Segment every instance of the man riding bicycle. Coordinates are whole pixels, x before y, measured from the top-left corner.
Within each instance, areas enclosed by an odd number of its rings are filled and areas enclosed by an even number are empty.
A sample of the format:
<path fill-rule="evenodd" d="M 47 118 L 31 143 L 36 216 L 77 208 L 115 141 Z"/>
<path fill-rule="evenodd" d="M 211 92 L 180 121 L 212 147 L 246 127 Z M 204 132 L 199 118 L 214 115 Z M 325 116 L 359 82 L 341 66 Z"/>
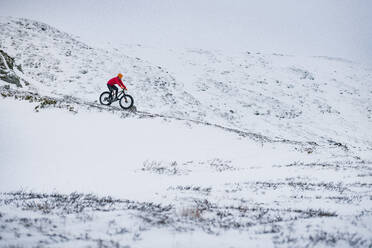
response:
<path fill-rule="evenodd" d="M 114 85 L 117 84 L 123 89 L 127 90 L 126 86 L 123 83 L 121 79 L 122 79 L 123 75 L 120 73 L 117 75 L 118 76 L 111 79 L 107 82 L 107 86 L 111 93 L 112 96 L 114 91 L 115 93 L 114 101 L 118 100 L 117 99 L 118 92 L 118 88 Z"/>

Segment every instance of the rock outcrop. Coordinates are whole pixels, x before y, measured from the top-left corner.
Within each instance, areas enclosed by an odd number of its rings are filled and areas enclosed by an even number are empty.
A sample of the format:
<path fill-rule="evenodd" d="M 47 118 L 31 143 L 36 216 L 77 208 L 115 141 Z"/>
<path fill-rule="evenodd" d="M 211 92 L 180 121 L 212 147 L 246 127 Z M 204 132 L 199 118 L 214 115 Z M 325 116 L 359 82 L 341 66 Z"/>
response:
<path fill-rule="evenodd" d="M 10 57 L 6 52 L 0 49 L 0 79 L 11 84 L 15 84 L 18 87 L 22 87 L 21 80 L 22 79 L 18 76 L 14 70 L 16 69 L 21 72 L 22 72 L 22 68 L 20 65 L 16 65 L 15 62 L 14 58 Z"/>

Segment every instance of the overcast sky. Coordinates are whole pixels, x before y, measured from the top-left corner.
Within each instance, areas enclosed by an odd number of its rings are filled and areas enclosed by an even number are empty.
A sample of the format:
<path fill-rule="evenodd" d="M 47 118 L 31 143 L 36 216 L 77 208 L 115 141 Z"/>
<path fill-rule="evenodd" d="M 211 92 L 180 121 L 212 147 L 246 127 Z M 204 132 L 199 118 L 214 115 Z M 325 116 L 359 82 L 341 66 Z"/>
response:
<path fill-rule="evenodd" d="M 70 0 L 0 0 L 0 15 L 7 16 L 24 17 L 42 21 L 65 31 L 78 35 L 94 44 L 105 41 L 131 43 L 174 48 L 180 47 L 251 51 L 284 53 L 284 54 L 337 56 L 372 65 L 372 0 L 213 0 Z"/>

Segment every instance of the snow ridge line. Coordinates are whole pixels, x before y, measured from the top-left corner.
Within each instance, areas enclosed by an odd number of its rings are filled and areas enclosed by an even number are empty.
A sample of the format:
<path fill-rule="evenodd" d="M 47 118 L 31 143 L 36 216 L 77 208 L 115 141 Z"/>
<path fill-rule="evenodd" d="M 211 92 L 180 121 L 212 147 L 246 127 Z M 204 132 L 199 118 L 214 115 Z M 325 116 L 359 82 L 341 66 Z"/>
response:
<path fill-rule="evenodd" d="M 318 143 L 311 141 L 298 141 L 281 138 L 274 139 L 260 134 L 248 132 L 233 128 L 223 126 L 218 124 L 189 119 L 182 118 L 160 114 L 143 111 L 138 111 L 135 106 L 127 111 L 115 106 L 104 106 L 98 103 L 97 101 L 93 102 L 84 101 L 75 97 L 64 95 L 60 98 L 47 96 L 42 96 L 35 92 L 12 89 L 8 86 L 0 86 L 0 94 L 3 98 L 12 97 L 15 99 L 29 101 L 30 103 L 34 102 L 41 103 L 34 108 L 37 113 L 41 109 L 51 107 L 66 109 L 76 114 L 78 110 L 72 105 L 75 104 L 84 107 L 96 109 L 100 111 L 106 111 L 114 113 L 121 113 L 120 117 L 124 118 L 132 116 L 136 116 L 140 118 L 164 118 L 174 120 L 191 122 L 195 124 L 213 127 L 237 134 L 242 137 L 247 137 L 257 142 L 266 143 L 284 143 L 306 147 L 310 147 L 314 148 L 319 146 Z"/>

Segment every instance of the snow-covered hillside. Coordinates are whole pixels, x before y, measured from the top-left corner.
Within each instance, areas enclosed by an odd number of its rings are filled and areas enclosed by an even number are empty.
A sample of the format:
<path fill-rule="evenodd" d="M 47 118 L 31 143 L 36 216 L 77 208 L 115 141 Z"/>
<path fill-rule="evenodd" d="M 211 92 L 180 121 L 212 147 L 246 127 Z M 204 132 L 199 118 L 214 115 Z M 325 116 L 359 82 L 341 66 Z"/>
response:
<path fill-rule="evenodd" d="M 249 52 L 238 54 L 225 55 L 217 51 L 190 50 L 184 51 L 167 51 L 128 45 L 121 49 L 128 54 L 139 56 L 166 67 L 174 76 L 177 82 L 182 82 L 185 86 L 187 91 L 200 101 L 202 114 L 206 120 L 274 137 L 281 137 L 304 141 L 314 141 L 322 143 L 329 140 L 333 140 L 356 147 L 371 146 L 371 131 L 372 101 L 371 96 L 372 70 L 361 65 L 342 59 L 322 57 L 300 57 L 278 54 L 262 54 Z"/>
<path fill-rule="evenodd" d="M 92 48 L 78 41 L 69 35 L 44 24 L 23 19 L 2 18 L 0 27 L 1 35 L 1 47 L 23 66 L 25 75 L 29 80 L 34 80 L 36 88 L 44 94 L 67 95 L 91 101 L 96 101 L 100 92 L 106 89 L 106 81 L 119 72 L 123 73 L 131 93 L 135 96 L 138 109 L 171 116 L 209 122 L 275 137 L 305 141 L 326 143 L 330 140 L 343 143 L 357 149 L 362 148 L 360 144 L 371 146 L 372 137 L 370 132 L 372 111 L 371 98 L 372 70 L 346 60 L 322 57 L 312 57 L 308 58 L 277 54 L 259 54 L 251 52 L 226 55 L 218 51 L 191 50 L 179 51 L 152 49 L 139 46 L 127 46 L 105 50 Z"/>
<path fill-rule="evenodd" d="M 103 48 L 92 47 L 65 33 L 45 24 L 25 19 L 1 17 L 0 24 L 0 134 L 0 246 L 41 247 L 84 247 L 88 246 L 107 247 L 303 247 L 323 246 L 366 247 L 372 245 L 372 182 L 372 139 L 371 100 L 372 70 L 347 60 L 323 57 L 300 57 L 278 54 L 261 54 L 250 51 L 234 54 L 196 49 L 168 50 L 132 45 Z M 130 94 L 134 97 L 136 108 L 125 112 L 117 106 L 103 106 L 98 103 L 98 95 L 106 90 L 106 81 L 122 71 Z"/>
<path fill-rule="evenodd" d="M 109 51 L 92 48 L 78 41 L 69 35 L 53 28 L 45 24 L 23 19 L 4 18 L 0 19 L 1 47 L 21 64 L 24 69 L 24 73 L 29 79 L 33 80 L 35 88 L 45 94 L 74 96 L 86 100 L 95 101 L 103 90 L 107 90 L 106 81 L 120 72 L 126 75 L 125 80 L 130 90 L 136 97 L 137 101 L 143 103 L 143 109 L 151 109 L 155 107 L 160 112 L 173 113 L 179 110 L 189 111 L 194 104 L 195 100 L 182 90 L 182 85 L 177 85 L 173 77 L 162 68 L 142 61 L 138 58 L 126 56 L 118 51 Z M 183 108 L 175 108 L 173 103 L 177 100 Z"/>

